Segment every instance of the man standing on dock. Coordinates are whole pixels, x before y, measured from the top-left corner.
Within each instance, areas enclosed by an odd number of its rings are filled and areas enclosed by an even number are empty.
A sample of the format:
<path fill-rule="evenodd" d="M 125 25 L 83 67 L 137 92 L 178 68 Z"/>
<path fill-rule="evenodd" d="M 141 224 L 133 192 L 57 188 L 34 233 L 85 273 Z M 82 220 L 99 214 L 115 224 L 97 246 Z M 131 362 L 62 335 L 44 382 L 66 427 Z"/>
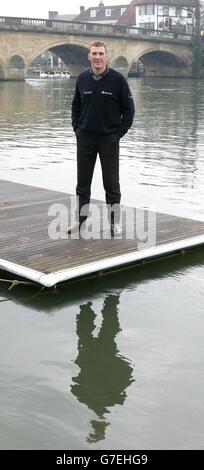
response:
<path fill-rule="evenodd" d="M 127 82 L 123 75 L 108 66 L 108 62 L 107 49 L 105 43 L 99 41 L 95 41 L 90 44 L 88 58 L 91 64 L 91 68 L 81 73 L 77 79 L 75 92 L 72 104 L 72 124 L 77 140 L 77 182 L 76 193 L 78 197 L 77 219 L 73 225 L 68 228 L 68 233 L 79 232 L 82 224 L 86 219 L 88 215 L 88 206 L 90 201 L 92 177 L 98 153 L 102 169 L 103 185 L 105 190 L 106 202 L 108 209 L 108 219 L 110 224 L 112 237 L 121 235 L 121 229 L 119 225 L 120 217 L 120 202 L 121 198 L 119 178 L 119 142 L 131 126 L 135 111 L 133 99 Z"/>

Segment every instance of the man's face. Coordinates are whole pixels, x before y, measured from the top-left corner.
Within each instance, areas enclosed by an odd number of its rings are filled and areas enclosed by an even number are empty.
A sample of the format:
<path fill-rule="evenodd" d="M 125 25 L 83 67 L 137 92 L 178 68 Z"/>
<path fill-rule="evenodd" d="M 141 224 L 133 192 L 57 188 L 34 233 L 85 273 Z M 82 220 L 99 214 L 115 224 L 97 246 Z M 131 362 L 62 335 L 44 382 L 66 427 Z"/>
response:
<path fill-rule="evenodd" d="M 102 71 L 105 71 L 107 65 L 108 59 L 106 51 L 104 47 L 105 46 L 91 46 L 90 53 L 89 51 L 88 58 L 91 64 L 91 67 L 94 73 L 99 74 L 104 72 Z"/>

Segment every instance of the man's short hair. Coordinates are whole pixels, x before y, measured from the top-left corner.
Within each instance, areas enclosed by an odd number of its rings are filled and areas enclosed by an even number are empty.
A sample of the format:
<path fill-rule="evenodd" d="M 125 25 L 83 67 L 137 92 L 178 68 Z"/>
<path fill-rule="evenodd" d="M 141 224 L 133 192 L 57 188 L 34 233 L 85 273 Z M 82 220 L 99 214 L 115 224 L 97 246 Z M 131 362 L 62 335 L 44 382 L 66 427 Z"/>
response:
<path fill-rule="evenodd" d="M 89 48 L 89 53 L 91 49 L 91 47 L 104 47 L 106 53 L 107 55 L 107 48 L 105 43 L 100 41 L 93 41 L 92 43 L 91 41 Z"/>

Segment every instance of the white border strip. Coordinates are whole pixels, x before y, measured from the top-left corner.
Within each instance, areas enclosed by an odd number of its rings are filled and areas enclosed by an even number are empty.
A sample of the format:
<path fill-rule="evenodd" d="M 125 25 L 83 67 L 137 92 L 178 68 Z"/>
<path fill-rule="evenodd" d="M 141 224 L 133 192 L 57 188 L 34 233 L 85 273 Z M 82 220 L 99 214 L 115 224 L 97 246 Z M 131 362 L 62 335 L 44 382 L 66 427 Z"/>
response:
<path fill-rule="evenodd" d="M 31 280 L 35 282 L 40 283 L 40 278 L 45 275 L 43 272 L 37 271 L 27 267 L 5 260 L 0 258 L 0 269 L 7 271 L 11 273 L 16 274 L 24 278 Z"/>
<path fill-rule="evenodd" d="M 60 282 L 84 276 L 101 271 L 104 271 L 113 267 L 119 267 L 137 261 L 157 257 L 161 255 L 204 244 L 204 235 L 169 243 L 146 249 L 108 258 L 94 262 L 84 264 L 78 267 L 75 267 L 58 271 L 48 274 L 18 265 L 14 263 L 1 259 L 0 260 L 0 268 L 41 284 L 46 287 L 51 287 Z"/>
<path fill-rule="evenodd" d="M 148 259 L 179 250 L 186 248 L 204 244 L 204 235 L 184 240 L 173 242 L 163 245 L 158 246 L 144 250 L 136 251 L 122 255 L 117 256 L 94 262 L 85 264 L 75 268 L 70 268 L 69 270 L 65 270 L 59 271 L 45 275 L 40 278 L 40 282 L 48 287 L 50 287 L 58 283 L 63 281 L 73 279 L 82 276 L 84 276 L 101 271 L 104 271 L 113 267 L 121 266 L 137 261 L 144 259 Z"/>

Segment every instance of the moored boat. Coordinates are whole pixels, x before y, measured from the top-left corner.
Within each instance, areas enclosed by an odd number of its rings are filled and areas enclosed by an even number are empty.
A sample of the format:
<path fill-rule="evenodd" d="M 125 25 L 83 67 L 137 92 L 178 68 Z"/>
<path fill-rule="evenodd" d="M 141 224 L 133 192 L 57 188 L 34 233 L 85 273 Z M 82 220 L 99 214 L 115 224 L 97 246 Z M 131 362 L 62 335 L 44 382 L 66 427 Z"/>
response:
<path fill-rule="evenodd" d="M 39 73 L 39 77 L 42 78 L 54 78 L 52 79 L 59 78 L 64 78 L 69 79 L 70 77 L 70 73 L 68 72 L 62 71 L 56 72 L 58 71 L 40 71 Z"/>

